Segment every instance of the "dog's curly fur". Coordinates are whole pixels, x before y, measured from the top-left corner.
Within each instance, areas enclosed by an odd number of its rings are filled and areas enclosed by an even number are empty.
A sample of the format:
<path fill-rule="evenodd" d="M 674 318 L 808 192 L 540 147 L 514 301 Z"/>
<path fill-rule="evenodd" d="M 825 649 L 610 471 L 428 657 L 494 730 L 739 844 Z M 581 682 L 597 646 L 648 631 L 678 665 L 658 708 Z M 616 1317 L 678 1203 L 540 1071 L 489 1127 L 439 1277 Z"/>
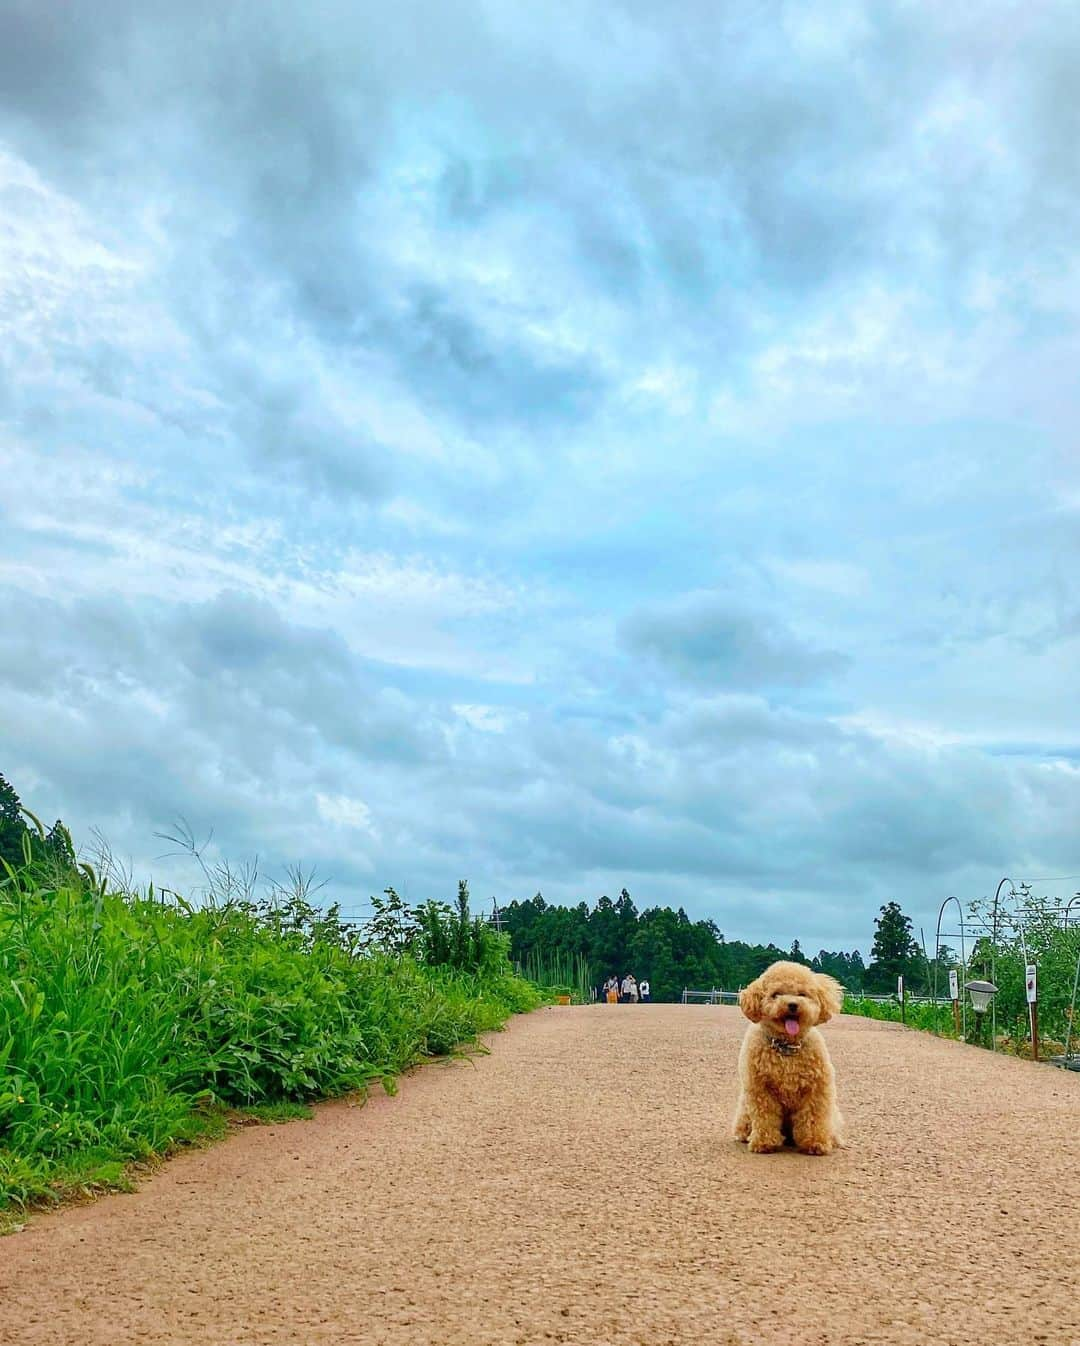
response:
<path fill-rule="evenodd" d="M 746 1142 L 751 1153 L 766 1153 L 779 1150 L 788 1138 L 805 1154 L 824 1155 L 839 1147 L 842 1121 L 836 1104 L 834 1071 L 825 1043 L 816 1026 L 841 1011 L 843 991 L 838 981 L 795 962 L 776 962 L 739 993 L 739 1005 L 750 1023 L 743 1040 L 739 1061 L 740 1095 L 734 1123 L 735 1140 Z M 792 1036 L 784 1029 L 785 1020 L 798 1020 L 798 1033 Z"/>

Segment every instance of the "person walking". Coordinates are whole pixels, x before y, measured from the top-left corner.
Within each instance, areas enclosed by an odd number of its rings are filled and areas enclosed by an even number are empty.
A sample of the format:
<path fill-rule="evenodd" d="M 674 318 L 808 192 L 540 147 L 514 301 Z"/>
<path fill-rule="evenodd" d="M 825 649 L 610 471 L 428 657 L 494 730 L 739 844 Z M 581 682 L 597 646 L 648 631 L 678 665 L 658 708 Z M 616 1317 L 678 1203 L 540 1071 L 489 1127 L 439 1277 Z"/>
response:
<path fill-rule="evenodd" d="M 621 985 L 621 1003 L 629 1003 L 631 992 L 631 977 L 628 972 L 623 978 Z"/>
<path fill-rule="evenodd" d="M 618 990 L 618 983 L 616 978 L 612 975 L 605 984 L 606 999 L 608 1004 L 614 1004 L 618 1002 L 619 995 Z"/>
<path fill-rule="evenodd" d="M 635 1004 L 639 1002 L 639 992 L 636 978 L 631 973 L 629 978 L 630 984 L 630 1001 Z"/>
<path fill-rule="evenodd" d="M 650 984 L 648 979 L 643 979 L 639 987 L 640 999 L 642 1003 L 649 1003 L 650 999 Z"/>

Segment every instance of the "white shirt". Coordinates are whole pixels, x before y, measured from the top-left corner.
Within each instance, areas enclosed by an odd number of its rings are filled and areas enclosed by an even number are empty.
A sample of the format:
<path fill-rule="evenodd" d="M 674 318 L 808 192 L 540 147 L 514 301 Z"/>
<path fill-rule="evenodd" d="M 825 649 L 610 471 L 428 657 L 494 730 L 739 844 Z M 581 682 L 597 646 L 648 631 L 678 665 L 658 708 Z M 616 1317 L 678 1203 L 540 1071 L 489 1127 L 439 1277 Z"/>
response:
<path fill-rule="evenodd" d="M 639 989 L 641 995 L 648 995 L 650 992 L 650 986 L 648 980 L 641 982 Z"/>

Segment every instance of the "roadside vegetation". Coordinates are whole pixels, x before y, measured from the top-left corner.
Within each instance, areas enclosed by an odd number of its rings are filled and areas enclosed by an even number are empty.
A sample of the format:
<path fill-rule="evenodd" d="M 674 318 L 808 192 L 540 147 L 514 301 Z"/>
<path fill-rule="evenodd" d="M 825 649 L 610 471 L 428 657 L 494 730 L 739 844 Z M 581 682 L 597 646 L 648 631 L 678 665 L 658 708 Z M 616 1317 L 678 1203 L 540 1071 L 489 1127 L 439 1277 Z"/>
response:
<path fill-rule="evenodd" d="M 534 949 L 527 954 L 521 969 L 527 980 L 553 995 L 569 995 L 574 1003 L 590 1003 L 594 997 L 594 975 L 587 959 L 581 953 L 568 953 L 558 949 L 546 954 L 542 950 Z"/>
<path fill-rule="evenodd" d="M 1025 988 L 1025 967 L 1032 961 L 1038 966 L 1040 1054 L 1046 1056 L 1064 1053 L 1067 1037 L 1073 1051 L 1080 1045 L 1080 1022 L 1069 1029 L 1080 944 L 1080 921 L 1067 925 L 1043 904 L 1026 895 L 1021 902 L 1018 918 L 1023 927 L 1023 939 L 1016 921 L 1001 925 L 995 940 L 983 934 L 968 945 L 965 965 L 944 943 L 932 961 L 922 955 L 923 975 L 917 978 L 921 950 L 911 937 L 910 922 L 894 903 L 883 909 L 878 921 L 874 952 L 880 961 L 879 949 L 886 953 L 890 975 L 903 974 L 907 985 L 942 998 L 948 995 L 948 971 L 956 970 L 961 986 L 966 980 L 990 980 L 997 988 L 992 1010 L 981 1021 L 968 1006 L 966 1017 L 966 1041 L 989 1048 L 991 1025 L 996 1024 L 995 1049 L 1022 1056 L 1031 1056 L 1031 1036 Z M 951 1005 L 916 999 L 908 999 L 902 1016 L 908 1025 L 944 1036 L 958 1037 Z M 844 1012 L 882 1020 L 901 1021 L 901 1007 L 895 995 L 886 1000 L 872 1000 L 854 994 L 845 997 Z M 972 927 L 990 928 L 992 908 L 990 898 L 969 903 L 967 910 Z"/>
<path fill-rule="evenodd" d="M 265 1121 L 304 1113 L 304 1104 L 381 1083 L 392 1091 L 394 1078 L 415 1063 L 451 1053 L 543 1001 L 543 994 L 511 970 L 508 939 L 469 914 L 468 887 L 462 882 L 455 905 L 432 902 L 410 909 L 391 888 L 375 901 L 376 915 L 362 930 L 340 920 L 337 907 L 317 908 L 302 880 L 256 899 L 214 882 L 198 905 L 170 892 L 137 893 L 76 862 L 66 831 L 46 830 L 33 820 L 19 839 L 19 864 L 0 856 L 0 1212 L 125 1182 L 128 1164 L 155 1159 L 177 1145 L 223 1132 L 234 1110 Z"/>
<path fill-rule="evenodd" d="M 844 996 L 843 1013 L 884 1021 L 901 1022 L 902 1018 L 909 1026 L 945 1036 L 955 1036 L 951 1005 L 908 1000 L 902 1017 L 900 1002 L 894 998 L 887 1000 L 872 1000 L 861 997 Z"/>

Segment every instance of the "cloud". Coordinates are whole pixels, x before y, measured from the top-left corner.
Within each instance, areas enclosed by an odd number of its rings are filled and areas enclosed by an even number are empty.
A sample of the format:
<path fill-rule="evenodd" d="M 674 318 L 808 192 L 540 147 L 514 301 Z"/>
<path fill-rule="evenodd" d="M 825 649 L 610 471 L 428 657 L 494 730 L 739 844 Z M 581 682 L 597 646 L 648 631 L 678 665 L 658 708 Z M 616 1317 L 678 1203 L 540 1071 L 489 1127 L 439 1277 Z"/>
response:
<path fill-rule="evenodd" d="M 468 872 L 482 891 L 576 899 L 629 883 L 642 901 L 678 901 L 736 934 L 866 944 L 876 904 L 893 896 L 924 915 L 944 890 L 976 892 L 987 871 L 1070 873 L 1080 725 L 1069 697 L 1079 638 L 1076 609 L 1080 320 L 1078 98 L 1070 81 L 1080 20 L 1066 0 L 1024 10 L 1002 0 L 981 9 L 833 0 L 822 11 L 786 1 L 761 10 L 685 0 L 677 21 L 639 0 L 593 0 L 552 14 L 508 3 L 234 7 L 114 1 L 55 20 L 41 4 L 10 0 L 0 61 L 0 596 L 0 765 L 29 800 L 86 834 L 93 823 L 158 873 L 156 831 L 182 813 L 232 855 L 318 862 L 355 899 L 389 881 L 428 896 Z"/>
<path fill-rule="evenodd" d="M 371 810 L 364 801 L 341 795 L 328 795 L 317 791 L 315 799 L 319 814 L 328 822 L 341 827 L 375 834 Z"/>
<path fill-rule="evenodd" d="M 670 667 L 691 681 L 727 688 L 796 687 L 828 677 L 843 668 L 846 660 L 835 651 L 817 650 L 793 635 L 779 620 L 752 612 L 723 593 L 699 593 L 662 606 L 640 609 L 622 620 L 619 640 L 630 655 L 644 655 Z"/>

